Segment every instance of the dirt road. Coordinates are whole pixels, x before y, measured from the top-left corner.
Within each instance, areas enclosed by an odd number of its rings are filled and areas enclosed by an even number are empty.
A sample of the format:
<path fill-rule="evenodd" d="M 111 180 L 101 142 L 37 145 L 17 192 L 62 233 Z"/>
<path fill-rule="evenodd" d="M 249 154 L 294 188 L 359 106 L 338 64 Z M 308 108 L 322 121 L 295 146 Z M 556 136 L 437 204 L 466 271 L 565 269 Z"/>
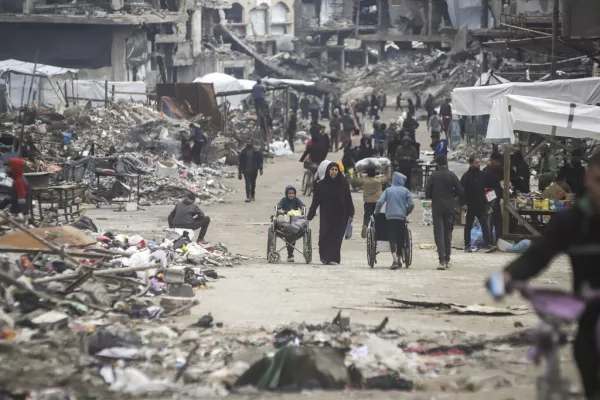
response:
<path fill-rule="evenodd" d="M 513 256 L 505 254 L 469 254 L 453 249 L 452 270 L 437 271 L 437 255 L 434 249 L 420 249 L 421 245 L 434 244 L 432 227 L 422 225 L 422 209 L 419 201 L 410 219 L 414 251 L 412 268 L 390 271 L 391 255 L 380 253 L 375 269 L 367 266 L 365 241 L 358 234 L 343 243 L 341 266 L 324 266 L 318 263 L 304 264 L 299 256 L 296 263 L 267 264 L 265 259 L 268 224 L 276 203 L 283 195 L 286 184 L 301 185 L 302 166 L 296 155 L 267 162 L 264 176 L 258 178 L 256 202 L 244 203 L 243 182 L 232 178 L 224 183 L 238 191 L 222 204 L 207 206 L 204 211 L 213 219 L 207 237 L 214 242 L 222 242 L 235 252 L 252 257 L 250 261 L 239 267 L 218 271 L 226 277 L 196 295 L 202 303 L 194 310 L 192 319 L 210 312 L 228 328 L 244 331 L 265 327 L 270 329 L 291 322 L 319 323 L 330 320 L 341 308 L 356 323 L 376 325 L 386 316 L 390 319 L 389 327 L 405 333 L 408 343 L 457 344 L 517 331 L 515 324 L 530 328 L 536 326 L 537 318 L 532 312 L 516 316 L 453 315 L 446 310 L 421 308 L 400 308 L 388 298 L 419 301 L 495 305 L 483 288 L 484 279 L 490 272 L 501 269 Z M 476 375 L 495 383 L 487 385 L 501 390 L 488 399 L 532 398 L 534 378 L 538 371 L 523 360 L 525 348 L 512 349 L 508 346 L 501 346 L 494 350 L 487 350 L 482 354 L 481 367 L 476 370 L 467 366 L 453 370 L 456 376 L 433 379 L 422 390 L 431 393 L 440 391 L 443 382 Z M 123 232 L 140 233 L 149 238 L 162 236 L 170 206 L 152 206 L 143 211 L 118 213 L 104 209 L 90 209 L 88 213 L 100 227 Z M 566 259 L 560 257 L 537 282 L 567 289 L 570 284 Z M 356 232 L 362 219 L 362 193 L 354 193 Z M 318 217 L 312 224 L 315 261 L 318 261 Z M 570 351 L 564 351 L 568 376 L 574 377 Z M 462 227 L 455 226 L 454 244 L 462 247 Z M 501 305 L 525 305 L 516 296 Z M 482 394 L 465 394 L 453 398 L 480 399 Z M 336 161 L 342 156 L 337 152 L 330 159 Z M 301 197 L 304 202 L 310 203 L 311 199 Z M 457 389 L 452 391 L 464 392 L 469 390 Z"/>

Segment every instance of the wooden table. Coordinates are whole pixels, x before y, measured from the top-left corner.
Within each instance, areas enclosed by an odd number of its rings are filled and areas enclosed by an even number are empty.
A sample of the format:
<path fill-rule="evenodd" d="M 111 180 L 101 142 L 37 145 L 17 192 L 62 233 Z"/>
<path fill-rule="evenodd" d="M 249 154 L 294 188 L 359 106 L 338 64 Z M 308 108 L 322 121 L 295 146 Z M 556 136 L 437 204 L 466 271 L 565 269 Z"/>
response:
<path fill-rule="evenodd" d="M 101 188 L 100 187 L 100 177 L 112 177 L 116 178 L 129 179 L 136 182 L 137 192 L 136 190 L 137 198 L 137 204 L 139 204 L 140 192 L 140 175 L 134 174 L 120 174 L 102 170 L 95 170 L 94 173 L 97 178 L 97 189 Z M 115 201 L 106 199 L 110 204 L 115 203 L 122 203 L 122 201 Z M 132 202 L 131 201 L 132 190 L 129 190 L 129 198 L 128 202 Z"/>
<path fill-rule="evenodd" d="M 64 213 L 58 213 L 58 217 L 65 217 L 66 222 L 69 222 L 69 218 L 80 214 L 80 202 L 75 201 L 78 196 L 82 200 L 87 186 L 78 184 L 66 185 L 51 186 L 31 189 L 32 198 L 38 202 L 39 220 L 43 219 L 43 204 L 49 205 L 51 209 L 55 207 L 60 211 Z M 32 219 L 35 219 L 34 212 L 34 207 L 30 207 L 30 214 Z"/>

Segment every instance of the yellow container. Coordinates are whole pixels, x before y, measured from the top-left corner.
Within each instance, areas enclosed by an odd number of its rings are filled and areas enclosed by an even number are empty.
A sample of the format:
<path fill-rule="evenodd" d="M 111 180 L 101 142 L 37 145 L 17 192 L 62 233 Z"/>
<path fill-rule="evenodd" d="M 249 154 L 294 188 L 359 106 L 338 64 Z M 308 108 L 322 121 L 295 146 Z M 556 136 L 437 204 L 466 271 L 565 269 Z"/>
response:
<path fill-rule="evenodd" d="M 534 199 L 533 202 L 533 210 L 536 211 L 542 211 L 543 209 L 542 200 L 536 199 Z"/>
<path fill-rule="evenodd" d="M 545 211 L 549 211 L 549 201 L 548 199 L 544 199 L 543 201 L 542 199 L 542 210 Z"/>

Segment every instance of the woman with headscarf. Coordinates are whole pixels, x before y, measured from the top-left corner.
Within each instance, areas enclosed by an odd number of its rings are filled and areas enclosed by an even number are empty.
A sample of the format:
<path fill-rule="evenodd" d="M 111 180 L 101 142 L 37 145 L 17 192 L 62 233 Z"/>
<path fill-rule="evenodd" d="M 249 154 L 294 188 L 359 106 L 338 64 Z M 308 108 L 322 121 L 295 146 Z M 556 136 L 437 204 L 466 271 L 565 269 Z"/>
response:
<path fill-rule="evenodd" d="M 315 217 L 317 208 L 320 208 L 319 250 L 321 262 L 326 265 L 339 264 L 341 260 L 341 247 L 344 235 L 348 222 L 351 222 L 354 215 L 354 208 L 350 192 L 349 184 L 339 171 L 338 163 L 330 163 L 327 168 L 324 179 L 318 182 L 316 186 L 312 202 L 307 217 L 309 221 Z"/>

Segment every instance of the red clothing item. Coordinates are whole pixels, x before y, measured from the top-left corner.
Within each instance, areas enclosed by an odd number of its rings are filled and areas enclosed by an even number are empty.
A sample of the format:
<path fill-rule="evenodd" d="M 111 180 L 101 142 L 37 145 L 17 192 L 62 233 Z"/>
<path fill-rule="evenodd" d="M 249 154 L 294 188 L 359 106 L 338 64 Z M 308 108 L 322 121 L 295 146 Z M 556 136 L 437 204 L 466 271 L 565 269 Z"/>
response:
<path fill-rule="evenodd" d="M 23 173 L 24 167 L 24 159 L 20 158 L 9 158 L 9 163 L 11 171 L 11 176 L 13 180 L 13 186 L 15 187 L 19 203 L 25 203 L 27 198 L 27 185 L 24 179 Z"/>

